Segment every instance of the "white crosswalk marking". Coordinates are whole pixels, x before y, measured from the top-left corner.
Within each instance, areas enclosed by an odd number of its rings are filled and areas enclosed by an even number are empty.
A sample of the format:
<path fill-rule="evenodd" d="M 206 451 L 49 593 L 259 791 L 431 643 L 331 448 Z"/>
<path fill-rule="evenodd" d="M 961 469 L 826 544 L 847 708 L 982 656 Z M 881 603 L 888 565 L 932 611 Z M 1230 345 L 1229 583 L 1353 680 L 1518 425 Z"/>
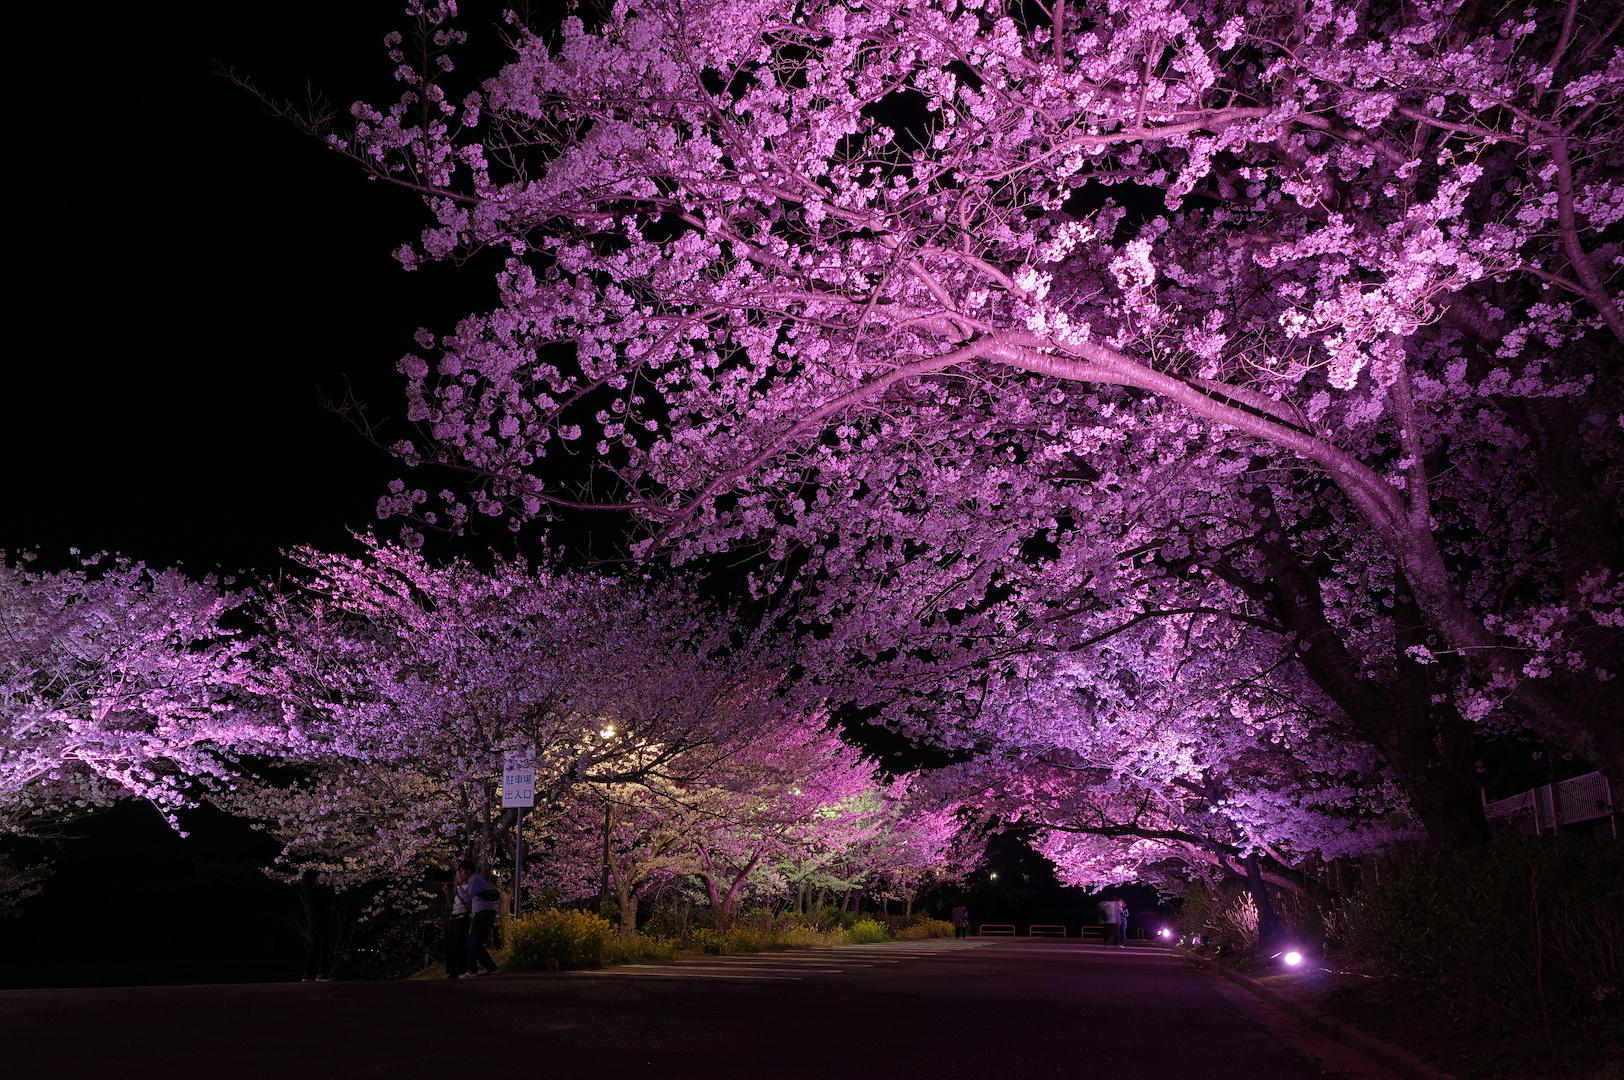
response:
<path fill-rule="evenodd" d="M 747 954 L 679 960 L 668 964 L 632 964 L 570 974 L 584 977 L 728 979 L 751 980 L 802 981 L 803 975 L 838 974 L 849 968 L 869 968 L 928 958 L 959 950 L 984 947 L 988 944 L 978 941 L 936 945 L 916 944 L 905 945 L 885 944 L 840 946 L 799 949 L 792 952 Z"/>
<path fill-rule="evenodd" d="M 724 973 L 709 971 L 691 971 L 678 968 L 666 970 L 637 970 L 620 967 L 591 971 L 576 971 L 569 973 L 576 977 L 669 978 L 749 980 L 764 981 L 802 981 L 802 977 L 797 975 L 762 973 L 758 972 Z"/>

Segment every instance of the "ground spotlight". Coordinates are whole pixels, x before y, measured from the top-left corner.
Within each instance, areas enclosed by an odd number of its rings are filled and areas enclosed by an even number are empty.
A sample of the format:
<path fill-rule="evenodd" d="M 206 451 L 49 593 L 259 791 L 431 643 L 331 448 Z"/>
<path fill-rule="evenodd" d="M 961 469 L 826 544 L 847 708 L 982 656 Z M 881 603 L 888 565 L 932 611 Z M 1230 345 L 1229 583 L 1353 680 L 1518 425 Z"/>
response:
<path fill-rule="evenodd" d="M 1302 963 L 1304 958 L 1301 952 L 1297 950 L 1290 950 L 1284 954 L 1282 958 L 1284 963 L 1289 967 L 1294 967 L 1298 966 Z"/>

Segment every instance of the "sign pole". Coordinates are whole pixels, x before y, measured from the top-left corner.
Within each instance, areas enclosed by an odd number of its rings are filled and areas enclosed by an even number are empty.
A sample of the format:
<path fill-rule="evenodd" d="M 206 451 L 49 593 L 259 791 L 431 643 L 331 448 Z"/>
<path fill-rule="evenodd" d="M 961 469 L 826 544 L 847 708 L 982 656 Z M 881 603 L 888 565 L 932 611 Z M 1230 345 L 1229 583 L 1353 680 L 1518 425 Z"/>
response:
<path fill-rule="evenodd" d="M 524 807 L 515 807 L 515 851 L 513 897 L 513 917 L 518 918 L 521 911 L 522 872 L 523 846 L 522 824 L 524 813 Z"/>
<path fill-rule="evenodd" d="M 502 806 L 515 809 L 514 838 L 515 843 L 512 914 L 516 919 L 521 913 L 523 850 L 522 823 L 525 809 L 534 805 L 534 752 L 527 750 L 505 752 L 503 759 Z"/>

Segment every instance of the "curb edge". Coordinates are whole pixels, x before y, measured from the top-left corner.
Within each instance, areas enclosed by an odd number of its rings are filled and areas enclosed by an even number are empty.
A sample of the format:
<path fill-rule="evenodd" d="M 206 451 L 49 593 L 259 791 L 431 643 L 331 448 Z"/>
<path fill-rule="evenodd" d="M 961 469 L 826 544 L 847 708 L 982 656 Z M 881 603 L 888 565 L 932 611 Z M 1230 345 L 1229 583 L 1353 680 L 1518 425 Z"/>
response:
<path fill-rule="evenodd" d="M 1329 1019 L 1310 1008 L 1289 998 L 1251 977 L 1223 966 L 1207 958 L 1190 955 L 1192 959 L 1295 1018 L 1319 1033 L 1345 1045 L 1381 1065 L 1411 1080 L 1454 1080 L 1453 1076 L 1426 1063 L 1409 1052 L 1377 1039 L 1344 1023 Z"/>

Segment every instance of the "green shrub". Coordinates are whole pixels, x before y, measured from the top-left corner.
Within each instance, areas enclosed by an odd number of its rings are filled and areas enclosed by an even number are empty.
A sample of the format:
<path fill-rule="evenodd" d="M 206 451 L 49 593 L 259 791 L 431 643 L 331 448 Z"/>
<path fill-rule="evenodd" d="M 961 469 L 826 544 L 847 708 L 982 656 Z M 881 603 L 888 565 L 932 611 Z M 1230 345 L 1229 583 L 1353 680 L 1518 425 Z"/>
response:
<path fill-rule="evenodd" d="M 1387 972 L 1444 983 L 1458 1019 L 1490 1025 L 1538 1025 L 1548 1033 L 1576 1022 L 1599 1020 L 1607 1024 L 1624 1009 L 1624 847 L 1565 837 L 1507 837 L 1483 848 L 1425 850 L 1382 868 L 1380 883 L 1360 890 L 1326 921 L 1335 942 L 1356 951 Z"/>
<path fill-rule="evenodd" d="M 670 961 L 675 959 L 677 943 L 673 939 L 634 933 L 617 933 L 610 937 L 606 944 L 604 955 L 605 964 Z"/>
<path fill-rule="evenodd" d="M 739 926 L 735 926 L 725 930 L 703 929 L 695 930 L 684 943 L 688 947 L 707 954 L 716 955 L 755 952 L 770 948 L 775 942 L 775 935 L 762 930 Z"/>
<path fill-rule="evenodd" d="M 843 930 L 826 933 L 810 926 L 798 926 L 784 930 L 778 936 L 778 943 L 788 947 L 814 947 L 846 943 L 849 939 Z"/>
<path fill-rule="evenodd" d="M 759 926 L 735 925 L 726 930 L 702 928 L 694 931 L 681 941 L 682 948 L 713 955 L 759 952 L 772 949 L 800 947 L 824 947 L 851 943 L 856 940 L 852 932 L 844 930 L 820 930 L 804 925 L 795 925 L 795 920 L 783 920 L 779 929 L 764 929 Z M 879 936 L 863 940 L 887 941 L 882 927 L 870 921 L 869 926 L 878 929 Z"/>
<path fill-rule="evenodd" d="M 575 911 L 554 910 L 525 916 L 513 921 L 508 932 L 508 965 L 515 968 L 550 970 L 599 967 L 603 965 L 615 933 L 611 923 L 597 915 Z"/>
<path fill-rule="evenodd" d="M 1205 938 L 1225 952 L 1244 952 L 1258 943 L 1257 909 L 1251 894 L 1244 888 L 1234 884 L 1214 894 L 1200 883 L 1192 885 L 1184 897 L 1176 921 L 1181 935 Z"/>
<path fill-rule="evenodd" d="M 917 940 L 930 937 L 945 936 L 952 937 L 951 924 L 935 918 L 924 912 L 918 912 L 907 915 L 897 915 L 883 914 L 877 917 L 886 928 L 891 937 L 895 939 Z M 950 929 L 946 935 L 940 934 L 938 928 L 945 925 Z M 929 928 L 927 932 L 921 932 L 917 929 L 922 926 Z"/>
<path fill-rule="evenodd" d="M 932 919 L 914 922 L 901 930 L 895 935 L 902 940 L 921 940 L 931 938 L 950 938 L 954 936 L 954 927 L 950 922 Z"/>
<path fill-rule="evenodd" d="M 774 945 L 774 936 L 771 932 L 747 927 L 734 927 L 726 932 L 726 951 L 730 953 L 746 953 L 766 950 Z"/>
<path fill-rule="evenodd" d="M 721 955 L 727 953 L 727 932 L 701 927 L 693 931 L 683 943 L 685 947 L 710 955 Z"/>
<path fill-rule="evenodd" d="M 730 928 L 750 930 L 774 938 L 793 929 L 804 928 L 811 925 L 806 918 L 798 913 L 788 912 L 775 912 L 763 909 L 756 909 L 737 917 L 729 924 Z"/>
<path fill-rule="evenodd" d="M 815 925 L 808 917 L 796 911 L 777 911 L 759 908 L 750 911 L 736 918 L 732 925 L 739 926 L 774 934 L 797 928 L 803 928 Z"/>
<path fill-rule="evenodd" d="M 864 919 L 854 923 L 848 931 L 851 943 L 875 943 L 889 940 L 889 936 L 884 926 L 873 919 Z"/>
<path fill-rule="evenodd" d="M 695 926 L 695 905 L 684 897 L 662 899 L 655 903 L 648 919 L 641 929 L 645 934 L 677 940 L 685 939 Z"/>
<path fill-rule="evenodd" d="M 844 911 L 832 905 L 827 905 L 806 917 L 809 923 L 822 930 L 849 929 L 860 919 L 856 912 Z"/>

